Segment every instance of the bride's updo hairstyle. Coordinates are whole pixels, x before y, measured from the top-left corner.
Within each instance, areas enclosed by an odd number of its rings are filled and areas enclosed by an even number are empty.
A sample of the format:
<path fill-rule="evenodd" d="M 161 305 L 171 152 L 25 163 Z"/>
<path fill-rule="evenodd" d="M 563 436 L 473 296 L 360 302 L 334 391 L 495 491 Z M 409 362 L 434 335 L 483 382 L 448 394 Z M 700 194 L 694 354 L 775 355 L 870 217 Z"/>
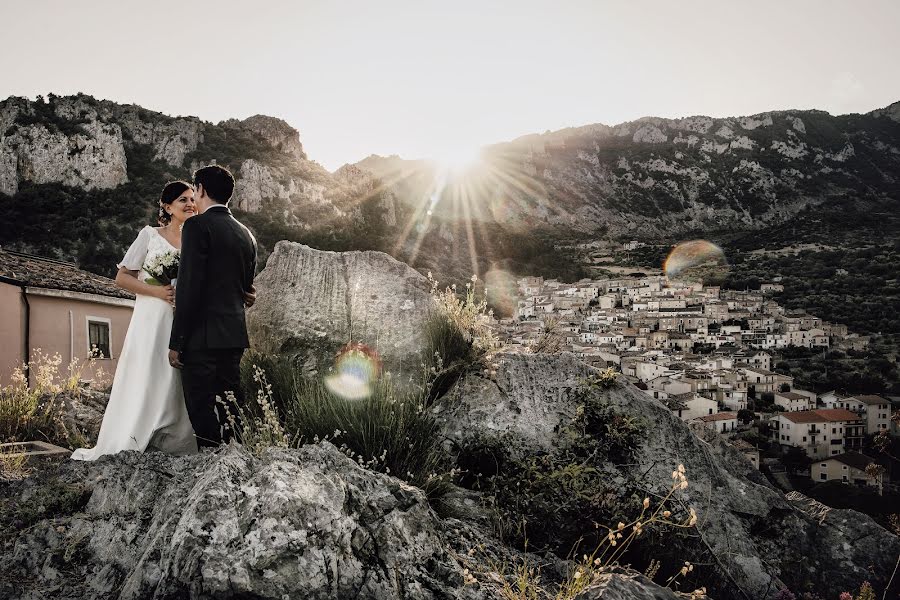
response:
<path fill-rule="evenodd" d="M 184 181 L 172 181 L 167 183 L 162 191 L 159 203 L 158 223 L 162 226 L 168 225 L 171 221 L 171 216 L 165 211 L 165 206 L 169 205 L 182 195 L 186 190 L 191 189 L 191 185 Z"/>

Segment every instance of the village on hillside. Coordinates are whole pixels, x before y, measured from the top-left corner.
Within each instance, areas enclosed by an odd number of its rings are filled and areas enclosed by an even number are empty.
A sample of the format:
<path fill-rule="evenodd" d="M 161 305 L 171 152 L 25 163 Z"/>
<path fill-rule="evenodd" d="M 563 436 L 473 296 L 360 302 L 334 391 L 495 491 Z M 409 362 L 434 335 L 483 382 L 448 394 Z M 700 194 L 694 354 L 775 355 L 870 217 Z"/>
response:
<path fill-rule="evenodd" d="M 880 467 L 876 458 L 862 453 L 864 437 L 879 434 L 893 436 L 900 434 L 891 416 L 900 406 L 900 398 L 864 394 L 820 393 L 795 387 L 792 377 L 772 371 L 776 351 L 787 348 L 863 350 L 868 346 L 870 338 L 849 332 L 845 325 L 830 323 L 807 313 L 784 310 L 771 296 L 784 288 L 778 282 L 764 283 L 758 291 L 727 290 L 694 282 L 672 281 L 663 276 L 585 280 L 570 284 L 540 277 L 519 278 L 515 316 L 493 321 L 498 340 L 510 349 L 525 351 L 569 351 L 596 367 L 614 368 L 648 395 L 660 401 L 702 437 L 723 436 L 759 470 L 761 466 L 774 477 L 800 462 L 798 473 L 817 482 L 834 480 L 882 489 L 890 485 L 889 470 Z"/>

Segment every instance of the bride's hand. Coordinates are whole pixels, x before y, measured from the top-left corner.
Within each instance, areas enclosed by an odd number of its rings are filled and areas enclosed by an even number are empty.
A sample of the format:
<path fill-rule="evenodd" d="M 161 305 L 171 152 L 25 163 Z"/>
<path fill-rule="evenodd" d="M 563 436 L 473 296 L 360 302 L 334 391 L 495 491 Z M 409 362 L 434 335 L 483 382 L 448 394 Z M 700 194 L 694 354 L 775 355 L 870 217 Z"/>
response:
<path fill-rule="evenodd" d="M 169 303 L 174 306 L 175 298 L 175 288 L 171 285 L 166 285 L 164 286 L 155 286 L 159 288 L 155 296 Z"/>

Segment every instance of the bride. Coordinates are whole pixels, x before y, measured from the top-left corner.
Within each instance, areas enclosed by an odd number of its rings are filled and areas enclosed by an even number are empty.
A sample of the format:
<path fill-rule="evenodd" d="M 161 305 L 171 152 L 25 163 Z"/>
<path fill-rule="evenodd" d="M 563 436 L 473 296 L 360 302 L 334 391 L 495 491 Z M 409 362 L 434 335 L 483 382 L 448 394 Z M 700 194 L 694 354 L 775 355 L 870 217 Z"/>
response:
<path fill-rule="evenodd" d="M 172 454 L 189 454 L 197 452 L 197 445 L 185 405 L 179 371 L 170 366 L 167 358 L 175 295 L 173 286 L 152 285 L 145 282 L 149 275 L 141 269 L 158 255 L 181 250 L 181 225 L 197 212 L 191 185 L 181 180 L 167 183 L 161 195 L 158 228 L 147 226 L 142 229 L 122 260 L 115 280 L 118 285 L 136 295 L 133 312 L 115 374 L 109 401 L 105 411 L 96 445 L 91 449 L 81 448 L 74 451 L 71 458 L 77 460 L 90 460 L 125 450 L 159 450 Z M 254 298 L 250 293 L 248 303 Z"/>

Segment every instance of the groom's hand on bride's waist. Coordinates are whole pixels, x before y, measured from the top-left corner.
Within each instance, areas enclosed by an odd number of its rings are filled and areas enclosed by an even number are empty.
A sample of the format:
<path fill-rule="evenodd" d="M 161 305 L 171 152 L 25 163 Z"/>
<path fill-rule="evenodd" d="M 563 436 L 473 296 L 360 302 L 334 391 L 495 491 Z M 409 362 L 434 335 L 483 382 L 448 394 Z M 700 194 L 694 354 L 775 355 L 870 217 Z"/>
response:
<path fill-rule="evenodd" d="M 183 367 L 183 363 L 181 361 L 180 353 L 176 350 L 169 350 L 168 357 L 169 363 L 173 368 L 180 369 Z"/>

